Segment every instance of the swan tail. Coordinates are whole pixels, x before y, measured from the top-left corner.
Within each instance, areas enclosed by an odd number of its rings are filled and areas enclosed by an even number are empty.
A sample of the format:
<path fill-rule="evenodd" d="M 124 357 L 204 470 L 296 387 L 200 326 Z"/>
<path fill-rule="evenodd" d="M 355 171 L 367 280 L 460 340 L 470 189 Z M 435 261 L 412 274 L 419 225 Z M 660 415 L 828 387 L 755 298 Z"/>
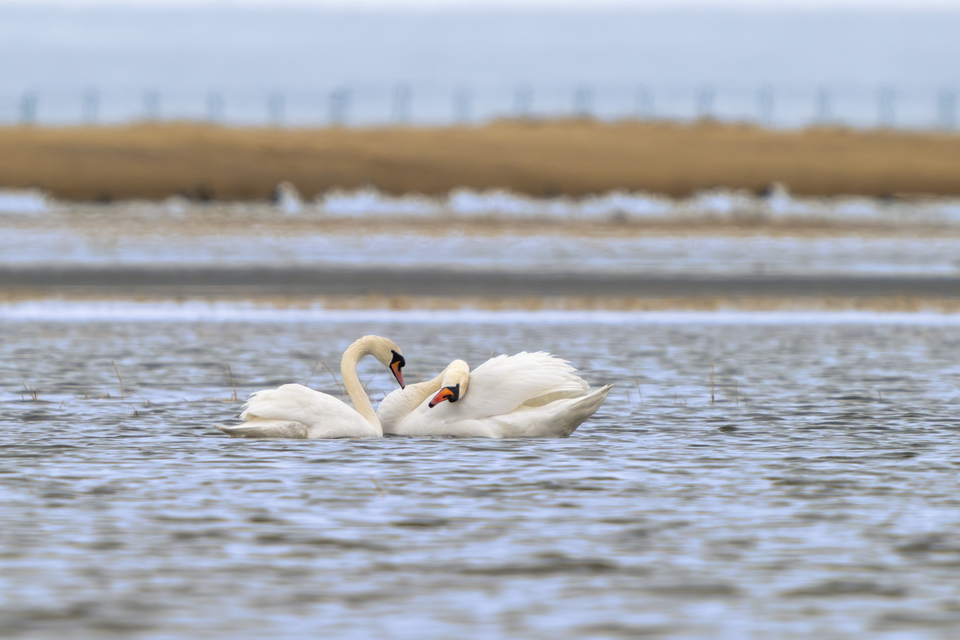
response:
<path fill-rule="evenodd" d="M 613 386 L 612 384 L 608 384 L 591 392 L 573 403 L 568 410 L 564 412 L 565 416 L 562 426 L 562 432 L 555 434 L 560 437 L 565 437 L 571 434 L 584 422 L 591 417 L 600 407 L 606 399 L 608 393 Z"/>
<path fill-rule="evenodd" d="M 546 438 L 551 437 L 566 437 L 572 434 L 580 425 L 594 414 L 604 402 L 612 385 L 607 385 L 575 398 L 563 398 L 543 407 L 528 407 L 508 415 L 489 419 L 500 429 L 501 437 L 509 438 L 520 437 Z"/>
<path fill-rule="evenodd" d="M 266 419 L 253 419 L 241 425 L 217 425 L 217 429 L 232 437 L 245 438 L 286 438 L 303 439 L 308 438 L 308 429 L 306 425 L 295 421 L 274 420 Z"/>

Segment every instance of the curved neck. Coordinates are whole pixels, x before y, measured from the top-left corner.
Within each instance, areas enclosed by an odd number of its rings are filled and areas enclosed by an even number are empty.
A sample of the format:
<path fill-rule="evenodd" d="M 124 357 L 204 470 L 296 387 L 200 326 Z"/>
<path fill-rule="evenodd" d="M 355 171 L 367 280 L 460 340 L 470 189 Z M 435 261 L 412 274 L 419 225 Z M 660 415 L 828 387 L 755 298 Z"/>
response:
<path fill-rule="evenodd" d="M 425 400 L 439 391 L 442 385 L 443 371 L 434 378 L 430 380 L 406 386 L 404 390 L 404 397 L 409 399 L 408 400 L 411 411 L 418 406 Z"/>
<path fill-rule="evenodd" d="M 343 354 L 341 362 L 341 374 L 345 388 L 357 412 L 378 430 L 382 432 L 381 424 L 371 404 L 368 396 L 361 383 L 357 374 L 357 364 L 361 358 L 371 353 L 369 345 L 357 340 Z"/>

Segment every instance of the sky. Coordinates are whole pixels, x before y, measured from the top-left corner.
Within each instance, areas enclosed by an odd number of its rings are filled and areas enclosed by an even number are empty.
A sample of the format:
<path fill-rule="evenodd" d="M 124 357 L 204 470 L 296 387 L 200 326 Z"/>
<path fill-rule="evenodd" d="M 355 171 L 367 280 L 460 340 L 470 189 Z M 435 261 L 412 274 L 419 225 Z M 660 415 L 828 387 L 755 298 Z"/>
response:
<path fill-rule="evenodd" d="M 0 60 L 10 62 L 0 66 L 0 123 L 21 118 L 24 96 L 37 96 L 39 117 L 64 122 L 81 117 L 86 94 L 95 92 L 103 120 L 129 118 L 144 111 L 145 95 L 162 95 L 163 117 L 201 117 L 211 96 L 221 97 L 229 118 L 263 119 L 269 96 L 285 95 L 287 119 L 329 117 L 332 92 L 349 92 L 350 121 L 365 122 L 390 116 L 400 84 L 414 95 L 416 118 L 450 118 L 460 94 L 469 93 L 470 114 L 503 113 L 529 102 L 537 113 L 572 109 L 573 95 L 586 91 L 599 112 L 611 116 L 645 110 L 669 115 L 690 114 L 705 94 L 719 115 L 757 114 L 759 87 L 775 90 L 777 122 L 807 122 L 815 110 L 844 121 L 873 122 L 878 118 L 878 91 L 895 92 L 896 120 L 926 126 L 942 111 L 942 91 L 960 92 L 960 0 L 414 0 L 0 0 Z M 316 9 L 282 11 L 283 6 Z"/>
<path fill-rule="evenodd" d="M 195 6 L 290 6 L 335 9 L 355 9 L 359 8 L 380 9 L 519 8 L 539 9 L 592 10 L 608 8 L 663 9 L 689 7 L 718 8 L 738 8 L 758 10 L 829 8 L 846 9 L 875 9 L 879 8 L 916 9 L 942 8 L 960 10 L 960 0 L 0 0 L 0 5 L 55 5 L 75 7 L 94 6 L 120 6 L 131 7 L 154 6 L 184 7 Z"/>

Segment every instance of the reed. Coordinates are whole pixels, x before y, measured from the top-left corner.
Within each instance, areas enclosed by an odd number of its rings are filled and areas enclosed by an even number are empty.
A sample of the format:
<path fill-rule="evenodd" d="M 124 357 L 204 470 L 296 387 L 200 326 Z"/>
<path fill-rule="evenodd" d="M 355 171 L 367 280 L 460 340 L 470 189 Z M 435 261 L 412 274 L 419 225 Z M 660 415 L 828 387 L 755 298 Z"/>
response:
<path fill-rule="evenodd" d="M 34 402 L 38 402 L 38 390 L 34 388 L 32 389 L 27 386 L 24 380 L 22 383 L 26 393 L 30 397 L 31 397 Z M 22 400 L 25 394 L 20 393 Z"/>
<path fill-rule="evenodd" d="M 346 392 L 344 388 L 331 368 L 325 364 L 326 363 L 321 360 L 320 359 L 319 364 L 328 371 L 334 380 L 341 392 L 341 397 L 346 396 Z"/>
<path fill-rule="evenodd" d="M 121 376 L 115 362 L 111 360 L 111 364 L 112 364 L 119 382 L 120 388 L 121 399 L 124 399 L 124 388 Z"/>
<path fill-rule="evenodd" d="M 232 400 L 237 402 L 237 390 L 234 378 L 232 374 L 232 370 L 231 366 L 228 362 L 227 365 L 228 371 L 233 389 L 233 393 Z"/>
<path fill-rule="evenodd" d="M 317 369 L 320 365 L 321 361 L 319 359 L 312 369 L 310 374 L 306 380 L 303 384 L 303 386 L 309 386 L 310 381 L 311 381 L 315 374 Z"/>
<path fill-rule="evenodd" d="M 381 497 L 381 498 L 385 498 L 386 494 L 384 490 L 383 490 L 381 486 L 375 478 L 371 476 L 371 480 L 376 488 Z"/>
<path fill-rule="evenodd" d="M 710 381 L 710 392 L 711 404 L 715 403 L 714 387 L 715 373 L 715 361 L 712 360 L 712 371 Z"/>

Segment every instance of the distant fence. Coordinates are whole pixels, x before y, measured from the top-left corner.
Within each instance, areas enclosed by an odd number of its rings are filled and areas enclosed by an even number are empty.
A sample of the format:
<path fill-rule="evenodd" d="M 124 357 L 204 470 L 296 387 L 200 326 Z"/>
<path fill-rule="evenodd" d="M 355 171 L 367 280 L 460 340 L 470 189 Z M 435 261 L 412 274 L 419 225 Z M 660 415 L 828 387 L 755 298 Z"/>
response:
<path fill-rule="evenodd" d="M 622 85 L 618 86 L 583 84 L 567 87 L 546 87 L 529 84 L 483 88 L 422 86 L 415 83 L 398 83 L 390 86 L 350 85 L 316 91 L 223 91 L 102 90 L 92 87 L 82 91 L 30 90 L 18 95 L 0 95 L 0 123 L 31 125 L 110 124 L 137 121 L 185 120 L 237 125 L 304 126 L 442 125 L 480 123 L 500 118 L 590 117 L 605 120 L 625 119 L 687 121 L 701 119 L 756 123 L 766 127 L 795 128 L 814 124 L 892 128 L 953 130 L 957 125 L 957 91 L 954 87 L 900 90 L 891 86 L 865 87 L 836 87 L 827 85 L 799 88 L 765 84 L 758 87 L 729 86 L 706 83 L 696 86 Z"/>

